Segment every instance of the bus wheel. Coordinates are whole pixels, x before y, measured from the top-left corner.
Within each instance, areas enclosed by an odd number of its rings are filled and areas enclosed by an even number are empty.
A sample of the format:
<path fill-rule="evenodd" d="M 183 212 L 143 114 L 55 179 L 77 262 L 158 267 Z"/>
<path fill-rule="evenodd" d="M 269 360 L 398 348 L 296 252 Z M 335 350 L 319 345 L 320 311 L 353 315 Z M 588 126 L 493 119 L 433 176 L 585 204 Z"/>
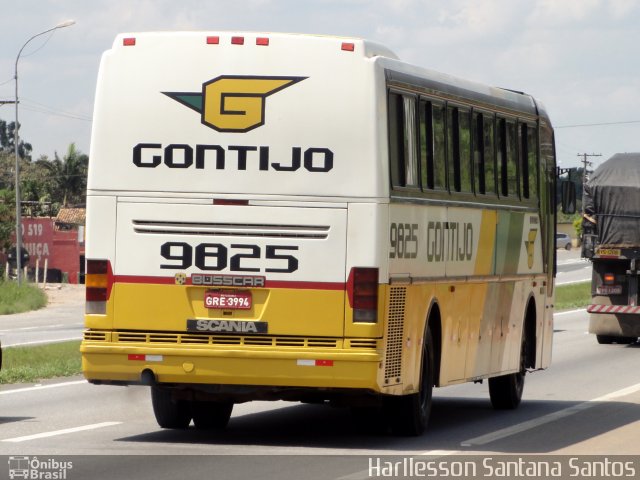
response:
<path fill-rule="evenodd" d="M 204 430 L 223 429 L 227 426 L 233 409 L 234 404 L 230 402 L 200 401 L 191 401 L 191 412 L 196 428 Z"/>
<path fill-rule="evenodd" d="M 609 344 L 613 343 L 614 339 L 614 337 L 606 335 L 596 335 L 596 337 L 598 344 Z"/>
<path fill-rule="evenodd" d="M 172 399 L 171 390 L 153 386 L 151 389 L 151 396 L 153 409 L 156 420 L 158 424 L 161 428 L 174 429 L 184 429 L 188 427 L 191 420 L 191 413 L 188 402 L 184 401 L 176 401 Z"/>
<path fill-rule="evenodd" d="M 434 355 L 433 340 L 430 328 L 428 326 L 423 344 L 421 384 L 419 393 L 398 397 L 390 397 L 385 405 L 392 432 L 397 435 L 414 436 L 422 435 L 427 426 L 432 404 L 432 393 L 434 381 Z"/>
<path fill-rule="evenodd" d="M 490 398 L 492 405 L 495 409 L 504 410 L 514 409 L 518 407 L 521 401 L 525 383 L 527 344 L 526 339 L 524 337 L 521 348 L 520 371 L 518 372 L 497 377 L 489 378 L 489 388 Z"/>

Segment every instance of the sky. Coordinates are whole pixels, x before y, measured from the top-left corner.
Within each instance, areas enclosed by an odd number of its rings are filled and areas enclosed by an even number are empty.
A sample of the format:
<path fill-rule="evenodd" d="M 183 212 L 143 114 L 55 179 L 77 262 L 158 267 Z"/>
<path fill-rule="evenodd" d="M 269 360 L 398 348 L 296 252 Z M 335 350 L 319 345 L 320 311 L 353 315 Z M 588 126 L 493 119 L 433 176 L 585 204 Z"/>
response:
<path fill-rule="evenodd" d="M 360 37 L 384 44 L 406 62 L 482 83 L 527 92 L 544 103 L 556 129 L 556 151 L 560 167 L 578 167 L 584 153 L 603 155 L 589 158 L 595 166 L 618 152 L 640 152 L 640 0 L 146 0 L 0 0 L 0 101 L 15 99 L 14 67 L 19 50 L 30 37 L 71 18 L 77 24 L 34 39 L 25 48 L 18 63 L 20 136 L 33 145 L 33 158 L 63 156 L 72 142 L 84 153 L 89 152 L 95 86 L 101 54 L 111 46 L 118 32 L 201 30 L 206 31 L 234 30 L 308 33 Z M 15 121 L 15 106 L 0 104 L 0 120 Z"/>

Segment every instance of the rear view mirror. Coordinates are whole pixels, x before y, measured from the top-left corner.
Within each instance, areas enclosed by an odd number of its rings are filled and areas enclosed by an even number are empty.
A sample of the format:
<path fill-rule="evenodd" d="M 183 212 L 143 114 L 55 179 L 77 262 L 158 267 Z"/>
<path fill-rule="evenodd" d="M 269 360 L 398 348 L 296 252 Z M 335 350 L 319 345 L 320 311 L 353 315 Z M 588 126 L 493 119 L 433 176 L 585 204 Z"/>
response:
<path fill-rule="evenodd" d="M 563 181 L 561 185 L 561 204 L 562 212 L 566 214 L 574 214 L 576 211 L 576 189 L 575 184 L 571 181 Z"/>

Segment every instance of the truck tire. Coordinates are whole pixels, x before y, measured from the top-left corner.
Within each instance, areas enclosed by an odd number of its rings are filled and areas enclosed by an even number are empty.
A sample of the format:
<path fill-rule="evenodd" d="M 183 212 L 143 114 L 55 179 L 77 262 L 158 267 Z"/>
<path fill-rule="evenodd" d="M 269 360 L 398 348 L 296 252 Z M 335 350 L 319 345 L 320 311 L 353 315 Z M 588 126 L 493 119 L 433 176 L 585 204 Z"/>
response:
<path fill-rule="evenodd" d="M 194 424 L 197 429 L 206 430 L 224 429 L 228 424 L 234 405 L 232 402 L 200 401 L 191 401 L 191 413 L 193 418 Z"/>
<path fill-rule="evenodd" d="M 606 335 L 596 335 L 596 337 L 598 344 L 610 344 L 614 343 L 621 344 L 630 344 L 636 342 L 637 337 L 621 337 Z"/>
<path fill-rule="evenodd" d="M 421 385 L 418 393 L 397 397 L 390 397 L 385 405 L 386 415 L 393 434 L 406 436 L 417 436 L 422 434 L 427 426 L 432 405 L 432 394 L 435 370 L 433 340 L 430 328 L 427 327 L 423 344 L 422 358 Z"/>
<path fill-rule="evenodd" d="M 161 387 L 151 386 L 151 394 L 152 404 L 155 417 L 158 424 L 161 428 L 174 429 L 185 429 L 189 426 L 191 419 L 191 413 L 188 401 L 176 401 L 172 399 L 171 390 L 160 388 Z"/>

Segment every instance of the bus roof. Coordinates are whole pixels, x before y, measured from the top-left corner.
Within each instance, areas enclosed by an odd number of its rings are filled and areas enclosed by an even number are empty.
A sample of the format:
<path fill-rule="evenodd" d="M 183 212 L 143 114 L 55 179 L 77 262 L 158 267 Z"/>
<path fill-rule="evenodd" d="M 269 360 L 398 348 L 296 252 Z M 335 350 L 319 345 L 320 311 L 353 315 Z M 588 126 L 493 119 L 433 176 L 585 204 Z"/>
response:
<path fill-rule="evenodd" d="M 124 33 L 117 35 L 112 48 L 116 49 L 124 47 L 156 42 L 168 38 L 173 42 L 193 41 L 200 43 L 206 40 L 207 44 L 224 46 L 231 45 L 248 45 L 253 44 L 257 46 L 267 47 L 271 45 L 291 41 L 309 40 L 338 46 L 342 49 L 351 51 L 366 58 L 383 57 L 398 59 L 397 55 L 387 47 L 379 43 L 361 38 L 338 36 L 292 33 L 258 32 L 232 31 L 219 31 L 213 32 L 199 31 L 177 32 L 160 31 L 152 32 Z"/>

